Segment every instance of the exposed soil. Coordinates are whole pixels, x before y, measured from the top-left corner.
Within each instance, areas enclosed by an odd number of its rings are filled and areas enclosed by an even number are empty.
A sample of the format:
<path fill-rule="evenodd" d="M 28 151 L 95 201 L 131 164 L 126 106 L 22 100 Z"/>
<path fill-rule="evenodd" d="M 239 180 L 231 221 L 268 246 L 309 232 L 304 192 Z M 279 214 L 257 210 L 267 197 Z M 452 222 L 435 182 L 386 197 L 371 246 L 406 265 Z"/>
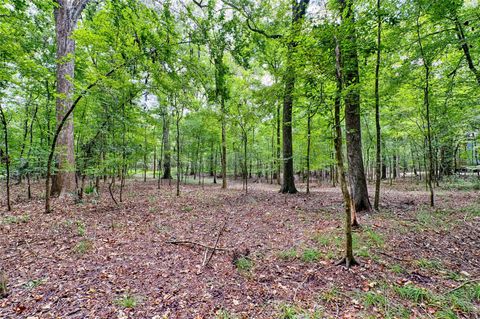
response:
<path fill-rule="evenodd" d="M 278 193 L 278 185 L 251 184 L 247 195 L 241 192 L 241 184 L 234 184 L 226 191 L 215 185 L 183 185 L 181 196 L 176 198 L 174 186 L 163 185 L 158 189 L 155 181 L 144 182 L 131 180 L 126 185 L 123 204 L 115 206 L 105 186 L 100 196 L 87 195 L 82 203 L 57 199 L 53 201 L 54 213 L 44 215 L 41 197 L 42 182 L 34 186 L 34 201 L 25 199 L 25 185 L 14 186 L 14 212 L 7 213 L 2 205 L 0 228 L 0 265 L 9 278 L 9 295 L 0 301 L 0 318 L 214 318 L 223 314 L 225 318 L 287 318 L 287 311 L 312 314 L 315 310 L 321 317 L 338 318 L 394 317 L 396 312 L 407 311 L 410 317 L 434 318 L 448 307 L 457 317 L 478 318 L 479 297 L 473 298 L 469 309 L 409 298 L 396 292 L 398 287 L 417 287 L 441 297 L 471 286 L 480 278 L 480 195 L 473 191 L 437 191 L 437 207 L 433 210 L 428 207 L 428 193 L 410 182 L 384 186 L 381 213 L 359 214 L 360 227 L 355 234 L 357 258 L 361 265 L 348 270 L 334 263 L 342 257 L 343 221 L 342 197 L 339 188 L 314 186 L 311 194 L 283 195 Z M 172 244 L 167 241 L 187 240 L 213 247 L 224 224 L 216 247 L 229 250 L 217 250 L 205 268 L 205 248 L 198 245 Z M 376 296 L 388 296 L 388 303 L 368 301 Z M 125 295 L 136 302 L 133 308 L 126 308 Z"/>

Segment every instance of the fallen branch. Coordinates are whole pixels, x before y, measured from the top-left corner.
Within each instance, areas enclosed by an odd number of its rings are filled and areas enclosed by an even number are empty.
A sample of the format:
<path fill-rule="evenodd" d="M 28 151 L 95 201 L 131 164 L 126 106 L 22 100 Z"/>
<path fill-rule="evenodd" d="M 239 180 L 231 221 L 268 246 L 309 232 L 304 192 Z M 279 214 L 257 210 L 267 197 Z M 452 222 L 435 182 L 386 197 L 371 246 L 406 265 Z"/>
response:
<path fill-rule="evenodd" d="M 202 266 L 204 269 L 207 266 L 215 253 L 216 249 L 218 246 L 219 240 L 223 231 L 224 230 L 226 226 L 226 222 L 225 221 L 222 227 L 218 233 L 215 244 L 210 256 Z"/>
<path fill-rule="evenodd" d="M 384 252 L 378 250 L 374 250 L 376 254 L 377 253 L 383 255 L 390 258 L 394 259 L 398 261 L 410 262 L 414 262 L 413 261 L 412 259 L 406 259 L 397 257 Z"/>
<path fill-rule="evenodd" d="M 464 282 L 456 287 L 451 289 L 448 291 L 443 294 L 446 295 L 447 295 L 462 288 L 467 285 L 470 284 L 480 281 L 480 278 L 476 278 L 478 279 L 469 280 Z"/>
<path fill-rule="evenodd" d="M 199 246 L 208 249 L 212 250 L 225 251 L 230 251 L 234 250 L 230 248 L 218 247 L 217 247 L 206 245 L 202 243 L 186 240 L 170 240 L 165 242 L 169 244 L 180 245 L 188 245 Z"/>

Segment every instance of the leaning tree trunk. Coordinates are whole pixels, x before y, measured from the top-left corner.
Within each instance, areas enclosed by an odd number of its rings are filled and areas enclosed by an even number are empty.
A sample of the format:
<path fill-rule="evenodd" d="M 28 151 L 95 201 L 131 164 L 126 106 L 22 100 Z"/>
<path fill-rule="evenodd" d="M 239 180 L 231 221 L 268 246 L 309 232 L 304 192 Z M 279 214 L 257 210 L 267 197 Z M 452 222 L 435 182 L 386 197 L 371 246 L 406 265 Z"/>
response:
<path fill-rule="evenodd" d="M 459 20 L 457 16 L 455 16 L 454 19 L 456 29 L 456 33 L 459 40 L 467 62 L 469 68 L 474 75 L 477 82 L 480 86 L 480 70 L 477 69 L 471 55 L 469 43 L 467 41 L 463 27 Z"/>
<path fill-rule="evenodd" d="M 56 115 L 58 125 L 72 105 L 74 86 L 73 88 L 74 70 L 74 66 L 75 42 L 72 37 L 78 19 L 81 12 L 88 1 L 80 1 L 76 6 L 68 0 L 58 0 L 58 5 L 54 11 L 56 35 L 57 80 Z M 51 192 L 52 195 L 65 195 L 63 194 L 74 192 L 76 187 L 75 174 L 74 139 L 73 113 L 67 119 L 57 141 L 57 149 L 59 152 L 57 156 L 57 171 L 53 178 Z"/>
<path fill-rule="evenodd" d="M 358 57 L 356 43 L 356 32 L 354 26 L 354 18 L 352 6 L 352 1 L 342 0 L 338 0 L 341 6 L 342 20 L 342 26 L 345 32 L 345 38 L 341 43 L 343 58 L 343 76 L 347 93 L 345 97 L 345 113 L 346 135 L 347 153 L 349 168 L 349 175 L 351 183 L 352 196 L 356 211 L 367 211 L 371 210 L 371 205 L 369 199 L 362 155 L 361 129 L 360 106 Z"/>

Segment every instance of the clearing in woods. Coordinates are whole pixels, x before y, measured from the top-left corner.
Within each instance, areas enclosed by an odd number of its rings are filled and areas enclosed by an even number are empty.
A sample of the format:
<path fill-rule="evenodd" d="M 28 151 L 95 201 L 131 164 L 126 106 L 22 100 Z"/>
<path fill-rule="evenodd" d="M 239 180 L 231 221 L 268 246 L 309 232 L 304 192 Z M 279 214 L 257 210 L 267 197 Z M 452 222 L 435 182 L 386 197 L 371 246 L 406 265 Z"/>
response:
<path fill-rule="evenodd" d="M 14 189 L 14 211 L 2 217 L 0 229 L 1 258 L 9 279 L 9 296 L 0 301 L 0 318 L 121 318 L 368 318 L 435 318 L 474 318 L 478 316 L 480 292 L 479 251 L 480 201 L 478 191 L 438 190 L 438 207 L 431 209 L 428 204 L 428 195 L 421 184 L 399 181 L 391 186 L 386 184 L 380 213 L 360 214 L 361 227 L 354 232 L 354 252 L 361 265 L 348 270 L 335 264 L 343 252 L 342 198 L 338 188 L 313 186 L 311 194 L 281 195 L 276 185 L 252 184 L 246 196 L 241 190 L 241 184 L 232 184 L 232 189 L 224 190 L 215 185 L 183 185 L 181 197 L 175 197 L 175 187 L 164 183 L 158 190 L 155 182 L 128 180 L 123 203 L 117 206 L 112 202 L 105 184 L 99 197 L 90 194 L 80 203 L 54 201 L 54 213 L 43 214 L 42 183 L 36 184 L 33 201 L 28 202 L 20 189 Z"/>

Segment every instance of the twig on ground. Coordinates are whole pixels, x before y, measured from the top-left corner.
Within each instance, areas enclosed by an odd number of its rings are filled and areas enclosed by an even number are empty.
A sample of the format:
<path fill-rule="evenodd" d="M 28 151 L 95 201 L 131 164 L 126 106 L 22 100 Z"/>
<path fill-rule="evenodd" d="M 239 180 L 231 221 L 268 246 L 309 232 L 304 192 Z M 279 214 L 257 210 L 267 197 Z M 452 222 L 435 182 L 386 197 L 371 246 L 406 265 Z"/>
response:
<path fill-rule="evenodd" d="M 412 259 L 406 259 L 397 257 L 381 251 L 377 250 L 374 251 L 377 253 L 383 255 L 390 258 L 394 259 L 398 261 L 410 262 L 414 262 L 413 261 Z"/>
<path fill-rule="evenodd" d="M 188 245 L 199 246 L 210 250 L 227 251 L 231 251 L 234 249 L 222 247 L 217 247 L 206 245 L 202 243 L 192 241 L 188 240 L 168 240 L 170 241 L 166 241 L 166 243 L 177 245 Z"/>
<path fill-rule="evenodd" d="M 447 295 L 462 288 L 467 285 L 470 284 L 480 281 L 480 278 L 476 278 L 476 279 L 469 280 L 464 282 L 456 287 L 451 289 L 444 293 L 444 295 Z"/>
<path fill-rule="evenodd" d="M 214 247 L 211 252 L 210 256 L 202 266 L 203 268 L 207 267 L 210 261 L 215 253 L 216 250 L 219 242 L 220 237 L 224 230 L 226 226 L 226 222 L 225 220 L 222 227 L 218 233 Z"/>

